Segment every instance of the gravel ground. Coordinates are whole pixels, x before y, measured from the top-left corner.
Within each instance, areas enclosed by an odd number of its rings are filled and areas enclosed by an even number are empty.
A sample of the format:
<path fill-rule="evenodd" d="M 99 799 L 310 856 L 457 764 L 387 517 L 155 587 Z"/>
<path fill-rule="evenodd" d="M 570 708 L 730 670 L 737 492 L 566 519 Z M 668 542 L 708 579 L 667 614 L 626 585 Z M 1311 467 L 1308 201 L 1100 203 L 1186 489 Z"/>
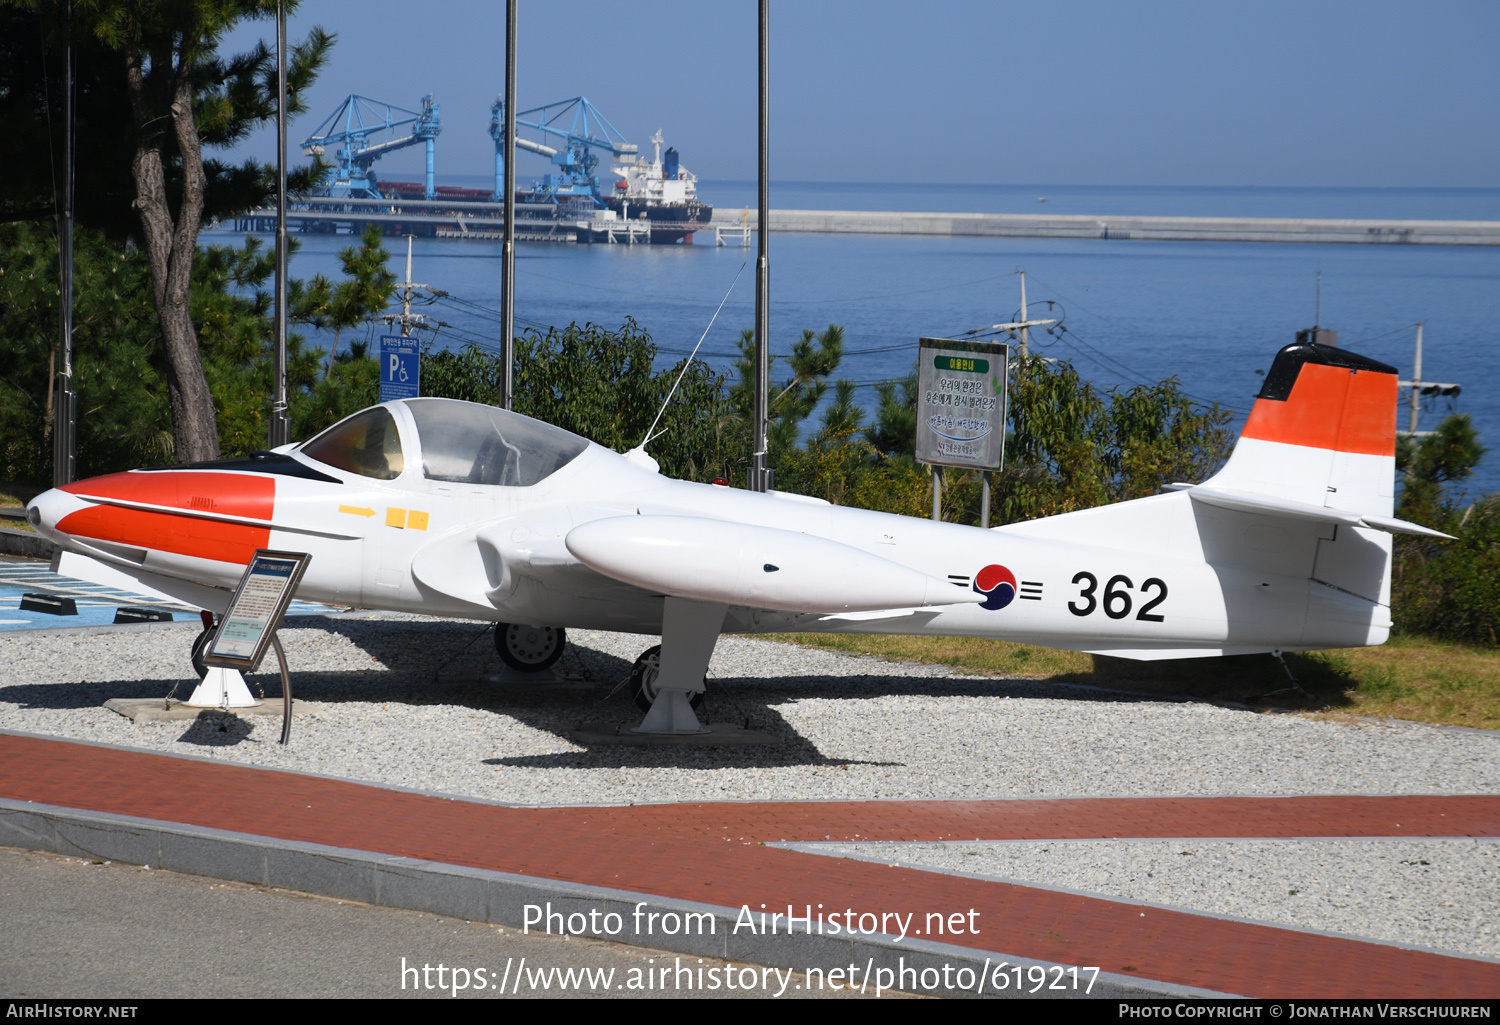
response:
<path fill-rule="evenodd" d="M 710 692 L 700 718 L 761 729 L 781 739 L 779 746 L 743 749 L 578 747 L 564 736 L 579 723 L 636 723 L 640 718 L 621 682 L 653 638 L 576 630 L 558 669 L 562 684 L 493 683 L 500 666 L 486 626 L 385 612 L 293 620 L 282 631 L 298 697 L 318 702 L 322 710 L 297 717 L 290 748 L 278 746 L 280 716 L 241 719 L 210 714 L 195 721 L 136 725 L 100 706 L 108 698 L 190 694 L 189 629 L 52 635 L 0 634 L 0 728 L 319 773 L 522 805 L 730 800 L 943 799 L 1065 796 L 1500 793 L 1500 734 L 1411 724 L 1332 721 L 1145 698 L 1033 681 L 962 677 L 943 667 L 888 662 L 735 637 L 721 639 L 710 669 Z M 1486 956 L 1500 956 L 1494 910 L 1500 903 L 1500 846 L 1490 841 L 1164 842 L 816 845 L 825 852 L 907 863 Z M 250 681 L 279 694 L 274 676 L 263 673 Z"/>
<path fill-rule="evenodd" d="M 799 850 L 909 865 L 966 875 L 1046 886 L 1145 903 L 1370 938 L 1396 943 L 1500 959 L 1500 841 L 1490 840 L 1202 841 L 789 844 Z"/>
<path fill-rule="evenodd" d="M 282 630 L 297 696 L 322 703 L 322 711 L 297 717 L 290 748 L 278 746 L 279 715 L 136 725 L 100 706 L 108 698 L 190 694 L 189 630 L 0 636 L 0 728 L 208 756 L 526 805 L 721 800 L 1004 798 L 1022 796 L 1500 793 L 1500 735 L 1411 724 L 1361 724 L 1145 699 L 1039 682 L 959 677 L 944 667 L 894 663 L 731 636 L 719 641 L 703 721 L 747 725 L 782 738 L 780 746 L 744 749 L 577 747 L 564 736 L 580 722 L 635 723 L 640 717 L 620 682 L 652 638 L 576 630 L 558 669 L 564 684 L 486 684 L 500 666 L 485 626 L 387 613 L 298 620 Z M 261 674 L 250 683 L 280 693 L 273 675 Z"/>

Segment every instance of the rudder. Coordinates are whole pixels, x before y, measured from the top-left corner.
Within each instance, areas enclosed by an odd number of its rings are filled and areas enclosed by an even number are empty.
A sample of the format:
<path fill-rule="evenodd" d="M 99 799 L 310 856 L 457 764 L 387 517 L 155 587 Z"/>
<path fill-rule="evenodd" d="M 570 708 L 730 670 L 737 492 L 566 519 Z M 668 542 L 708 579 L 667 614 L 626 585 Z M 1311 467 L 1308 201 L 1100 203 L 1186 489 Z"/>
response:
<path fill-rule="evenodd" d="M 1392 513 L 1394 493 L 1397 369 L 1349 351 L 1321 344 L 1298 342 L 1279 350 L 1229 462 L 1204 486 L 1270 495 L 1304 503 L 1387 517 Z"/>

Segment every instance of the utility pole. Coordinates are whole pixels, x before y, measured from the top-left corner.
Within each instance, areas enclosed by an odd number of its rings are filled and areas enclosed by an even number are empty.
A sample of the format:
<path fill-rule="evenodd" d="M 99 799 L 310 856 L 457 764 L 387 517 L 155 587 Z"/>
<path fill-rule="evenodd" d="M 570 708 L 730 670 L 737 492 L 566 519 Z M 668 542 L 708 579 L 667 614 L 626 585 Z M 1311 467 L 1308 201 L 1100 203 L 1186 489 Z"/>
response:
<path fill-rule="evenodd" d="M 751 491 L 766 492 L 772 489 L 771 469 L 768 465 L 769 373 L 769 135 L 768 125 L 769 103 L 768 72 L 769 34 L 769 0 L 759 0 L 759 72 L 758 111 L 759 133 L 758 158 L 758 255 L 756 269 L 755 354 L 755 378 L 753 422 L 753 447 L 749 486 Z"/>
<path fill-rule="evenodd" d="M 1417 322 L 1416 327 L 1415 349 L 1412 379 L 1408 381 L 1398 381 L 1398 386 L 1409 387 L 1408 400 L 1408 428 L 1404 431 L 1397 431 L 1398 435 L 1417 437 L 1429 435 L 1434 432 L 1419 430 L 1420 396 L 1425 395 L 1436 395 L 1456 397 L 1461 393 L 1461 385 L 1449 383 L 1428 382 L 1422 380 L 1422 360 L 1423 322 Z"/>
<path fill-rule="evenodd" d="M 1422 373 L 1422 340 L 1423 322 L 1418 322 L 1416 326 L 1416 334 L 1414 360 L 1412 378 L 1409 389 L 1409 419 L 1408 430 L 1413 436 L 1417 435 L 1420 404 L 1420 384 Z"/>
<path fill-rule="evenodd" d="M 1027 324 L 1028 316 L 1028 308 L 1026 294 L 1026 279 L 1024 270 L 1018 271 L 1020 282 L 1020 294 L 1019 321 L 1022 325 L 1019 332 L 1022 359 L 1025 359 L 1029 354 L 1029 329 Z"/>
<path fill-rule="evenodd" d="M 502 184 L 504 211 L 501 275 L 501 351 L 502 373 L 499 405 L 507 410 L 513 408 L 514 372 L 514 338 L 515 180 L 514 166 L 516 121 L 515 110 L 516 68 L 516 9 L 518 0 L 506 0 L 504 127 Z M 408 283 L 410 279 L 410 258 L 408 258 Z"/>
<path fill-rule="evenodd" d="M 286 28 L 284 5 L 278 0 L 277 11 L 277 223 L 275 259 L 275 305 L 273 390 L 270 421 L 268 428 L 268 448 L 275 449 L 292 441 L 288 411 L 287 366 L 287 264 L 288 254 L 286 176 Z"/>
<path fill-rule="evenodd" d="M 399 324 L 402 337 L 410 337 L 413 327 L 430 327 L 428 317 L 423 314 L 411 314 L 412 297 L 420 291 L 430 291 L 429 285 L 412 283 L 412 246 L 415 235 L 407 234 L 408 246 L 404 284 L 399 289 L 401 297 L 402 313 L 398 315 L 385 315 L 380 319 L 387 324 Z"/>
<path fill-rule="evenodd" d="M 1028 306 L 1025 288 L 1025 271 L 1019 271 L 1020 279 L 1020 299 L 1019 320 L 1011 322 L 990 325 L 965 332 L 957 337 L 964 338 L 1001 332 L 1006 332 L 1013 338 L 1019 338 L 1021 355 L 1024 359 L 1029 353 L 1029 327 L 1047 327 L 1059 323 L 1055 318 L 1035 319 L 1028 319 Z"/>
<path fill-rule="evenodd" d="M 1029 329 L 1033 327 L 1049 327 L 1059 322 L 1054 318 L 1029 319 L 1024 269 L 1018 272 L 1020 283 L 1020 297 L 1019 320 L 986 326 L 965 332 L 958 337 L 967 338 L 1004 332 L 1019 340 L 1021 359 L 1029 357 Z M 981 527 L 988 529 L 991 512 L 992 482 L 993 473 L 986 469 L 981 475 Z M 941 521 L 941 497 L 943 482 L 943 468 L 939 465 L 933 465 L 933 520 Z"/>
<path fill-rule="evenodd" d="M 75 108 L 73 78 L 72 7 L 70 2 L 67 12 L 67 36 L 64 67 L 64 136 L 62 206 L 59 228 L 60 319 L 59 356 L 55 386 L 56 394 L 53 406 L 54 486 L 60 486 L 73 482 L 76 477 L 76 454 L 77 408 L 76 393 L 73 389 L 73 268 L 74 204 L 74 156 L 73 137 Z"/>

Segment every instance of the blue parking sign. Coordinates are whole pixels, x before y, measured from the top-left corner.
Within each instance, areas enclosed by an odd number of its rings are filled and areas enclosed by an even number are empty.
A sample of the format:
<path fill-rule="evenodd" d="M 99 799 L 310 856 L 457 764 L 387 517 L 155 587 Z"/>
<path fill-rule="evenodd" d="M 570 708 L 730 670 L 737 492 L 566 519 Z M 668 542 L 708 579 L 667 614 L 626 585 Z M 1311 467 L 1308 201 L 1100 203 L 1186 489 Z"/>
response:
<path fill-rule="evenodd" d="M 379 400 L 383 402 L 397 399 L 419 397 L 420 358 L 417 337 L 382 336 L 380 354 L 381 378 Z"/>

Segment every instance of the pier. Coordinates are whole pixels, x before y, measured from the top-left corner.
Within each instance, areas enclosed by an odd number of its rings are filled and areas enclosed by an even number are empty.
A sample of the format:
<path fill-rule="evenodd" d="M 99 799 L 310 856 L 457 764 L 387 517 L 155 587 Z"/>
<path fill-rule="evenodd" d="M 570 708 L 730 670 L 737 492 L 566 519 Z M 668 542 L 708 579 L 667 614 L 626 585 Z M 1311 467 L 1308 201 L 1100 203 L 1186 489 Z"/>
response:
<path fill-rule="evenodd" d="M 367 223 L 380 224 L 386 234 L 412 234 L 443 238 L 496 239 L 503 237 L 503 203 L 385 199 L 381 200 L 305 197 L 289 202 L 287 214 L 288 230 L 295 233 L 360 234 Z M 561 218 L 556 207 L 549 204 L 516 204 L 515 238 L 519 241 L 575 242 L 576 226 Z M 217 227 L 239 232 L 276 232 L 276 210 L 262 207 L 226 218 Z"/>
<path fill-rule="evenodd" d="M 447 239 L 500 240 L 504 233 L 503 204 L 489 202 L 388 199 L 382 200 L 306 197 L 289 204 L 287 213 L 288 231 L 295 233 L 359 235 L 367 224 L 379 224 L 386 235 L 409 234 Z M 611 210 L 593 211 L 582 217 L 552 204 L 517 204 L 516 208 L 515 239 L 521 241 L 639 245 L 674 241 L 686 234 L 691 242 L 692 227 L 707 231 L 708 225 L 621 219 Z M 221 220 L 209 229 L 273 234 L 276 229 L 276 210 L 261 207 Z"/>
<path fill-rule="evenodd" d="M 1264 242 L 1271 243 L 1450 245 L 1500 246 L 1500 221 L 1351 220 L 1276 218 L 1246 218 L 954 213 L 932 212 L 773 210 L 769 214 L 771 231 L 831 234 L 874 234 L 1123 240 Z M 712 223 L 715 228 L 741 230 L 745 216 L 742 208 L 716 209 Z"/>
<path fill-rule="evenodd" d="M 1059 215 L 936 212 L 773 210 L 769 211 L 771 231 L 780 233 L 867 234 L 1159 241 L 1500 246 L 1500 221 L 1380 220 Z M 380 223 L 388 234 L 408 233 L 448 238 L 497 239 L 504 232 L 502 203 L 306 198 L 295 201 L 288 209 L 288 230 L 301 233 L 359 233 L 367 223 Z M 522 241 L 645 243 L 650 241 L 644 222 L 606 221 L 599 211 L 586 220 L 546 204 L 516 204 L 516 239 Z M 747 245 L 757 227 L 741 208 L 719 208 L 700 231 L 714 230 L 716 245 Z M 218 227 L 236 231 L 275 232 L 275 210 L 257 209 L 224 220 Z M 668 225 L 654 222 L 651 227 L 659 231 Z"/>

